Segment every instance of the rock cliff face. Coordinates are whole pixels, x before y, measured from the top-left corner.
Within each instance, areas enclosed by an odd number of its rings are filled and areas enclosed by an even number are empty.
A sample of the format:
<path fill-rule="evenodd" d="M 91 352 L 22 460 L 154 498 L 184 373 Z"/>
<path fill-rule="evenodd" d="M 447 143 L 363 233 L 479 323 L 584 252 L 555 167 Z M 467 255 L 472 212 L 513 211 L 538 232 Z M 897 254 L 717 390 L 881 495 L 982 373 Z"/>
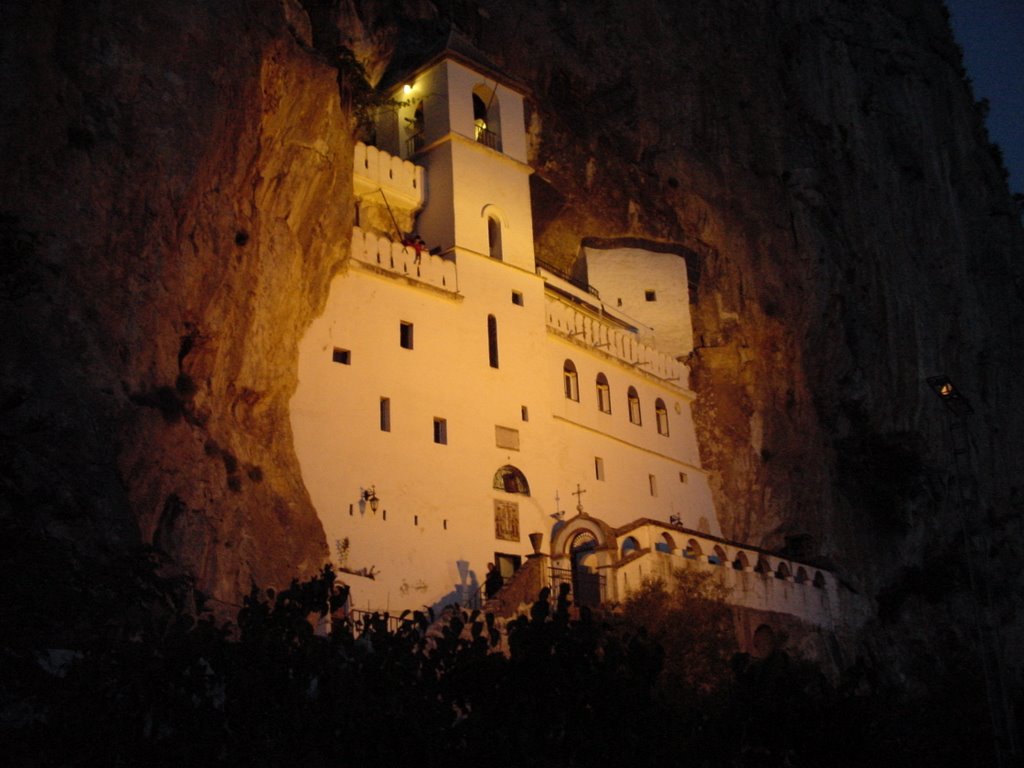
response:
<path fill-rule="evenodd" d="M 287 405 L 296 380 L 297 338 L 322 305 L 330 277 L 340 266 L 351 231 L 351 125 L 339 102 L 338 72 L 309 47 L 278 3 L 52 3 L 20 3 L 5 11 L 3 173 L 4 446 L 12 462 L 3 477 L 13 508 L 43 532 L 83 549 L 153 544 L 194 575 L 200 588 L 231 604 L 255 582 L 275 585 L 316 571 L 326 554 L 323 533 L 303 487 L 291 443 Z"/>
<path fill-rule="evenodd" d="M 629 238 L 681 245 L 699 282 L 694 318 L 698 347 L 690 360 L 704 461 L 713 470 L 718 510 L 726 535 L 829 560 L 879 610 L 869 626 L 869 652 L 886 657 L 889 636 L 907 637 L 940 655 L 950 640 L 920 630 L 937 622 L 971 628 L 968 558 L 997 607 L 991 614 L 1013 656 L 1024 646 L 1015 616 L 1020 586 L 1023 411 L 1013 389 L 1020 376 L 1024 235 L 997 156 L 989 146 L 940 3 L 928 0 L 893 2 L 760 2 L 461 3 L 457 21 L 497 63 L 535 89 L 531 125 L 538 256 L 568 266 L 577 256 L 581 238 Z M 939 371 L 948 373 L 977 407 L 969 427 L 971 454 L 960 456 L 966 525 L 961 526 L 946 412 L 924 380 Z M 412 45 L 425 26 L 422 20 L 409 26 Z"/>
<path fill-rule="evenodd" d="M 964 544 L 957 515 L 945 413 L 923 382 L 929 374 L 946 371 L 975 403 L 966 524 L 975 557 L 1013 639 L 1022 640 L 1018 619 L 1023 413 L 1013 387 L 1021 378 L 1024 234 L 973 103 L 942 8 L 937 1 L 749 0 L 562 2 L 349 3 L 235 2 L 178 4 L 110 2 L 88 9 L 55 1 L 14 4 L 4 31 L 3 179 L 4 442 L 7 507 L 54 537 L 102 543 L 151 542 L 197 576 L 199 585 L 229 603 L 251 583 L 274 584 L 312 571 L 326 554 L 324 538 L 299 477 L 285 408 L 295 381 L 296 341 L 324 303 L 330 277 L 343 266 L 350 229 L 352 119 L 341 103 L 331 46 L 336 35 L 378 76 L 393 57 L 416 52 L 455 22 L 489 57 L 535 90 L 530 119 L 538 255 L 570 267 L 584 237 L 656 241 L 682 249 L 699 284 L 693 315 L 699 347 L 690 359 L 704 460 L 714 474 L 716 501 L 726 535 L 831 561 L 880 610 L 869 639 L 965 614 Z"/>

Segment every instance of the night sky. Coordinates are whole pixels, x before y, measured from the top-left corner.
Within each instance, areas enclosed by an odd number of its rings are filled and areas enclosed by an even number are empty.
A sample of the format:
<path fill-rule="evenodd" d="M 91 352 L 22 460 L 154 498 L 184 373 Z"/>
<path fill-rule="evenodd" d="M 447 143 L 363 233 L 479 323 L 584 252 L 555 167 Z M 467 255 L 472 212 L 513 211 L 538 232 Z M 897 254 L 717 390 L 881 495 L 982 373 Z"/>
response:
<path fill-rule="evenodd" d="M 988 126 L 990 139 L 1001 147 L 1010 176 L 1009 185 L 1012 192 L 1024 192 L 1024 0 L 945 0 L 951 12 L 954 35 L 964 50 L 965 67 L 972 82 L 975 99 L 988 98 L 990 103 Z"/>

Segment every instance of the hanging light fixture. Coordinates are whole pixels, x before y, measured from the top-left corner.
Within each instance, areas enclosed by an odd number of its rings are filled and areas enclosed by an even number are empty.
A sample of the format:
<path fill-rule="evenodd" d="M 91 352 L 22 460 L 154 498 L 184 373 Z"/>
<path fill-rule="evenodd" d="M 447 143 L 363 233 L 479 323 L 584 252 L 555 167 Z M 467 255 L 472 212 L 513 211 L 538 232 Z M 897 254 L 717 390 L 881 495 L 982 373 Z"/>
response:
<path fill-rule="evenodd" d="M 370 490 L 363 490 L 361 497 L 362 501 L 370 504 L 371 511 L 375 513 L 378 509 L 379 503 L 379 499 L 375 492 L 375 486 L 371 486 Z"/>

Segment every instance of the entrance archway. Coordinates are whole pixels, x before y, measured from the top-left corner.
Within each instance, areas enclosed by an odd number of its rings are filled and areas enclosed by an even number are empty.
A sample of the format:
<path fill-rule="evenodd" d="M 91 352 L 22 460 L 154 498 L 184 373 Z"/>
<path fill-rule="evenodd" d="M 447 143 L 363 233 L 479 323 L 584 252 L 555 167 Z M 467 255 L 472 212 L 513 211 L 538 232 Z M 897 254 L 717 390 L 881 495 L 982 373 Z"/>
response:
<path fill-rule="evenodd" d="M 598 543 L 593 531 L 583 530 L 576 534 L 570 543 L 569 552 L 571 560 L 572 582 L 574 601 L 576 605 L 594 607 L 600 604 L 601 599 L 600 576 L 597 571 L 597 549 Z"/>

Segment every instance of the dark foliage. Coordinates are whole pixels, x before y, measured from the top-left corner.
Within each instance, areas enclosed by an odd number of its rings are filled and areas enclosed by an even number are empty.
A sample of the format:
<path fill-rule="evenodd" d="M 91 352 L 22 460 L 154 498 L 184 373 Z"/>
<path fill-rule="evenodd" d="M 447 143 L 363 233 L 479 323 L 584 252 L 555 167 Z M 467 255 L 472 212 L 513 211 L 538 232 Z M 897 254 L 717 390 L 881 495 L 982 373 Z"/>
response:
<path fill-rule="evenodd" d="M 46 649 L 43 636 L 19 644 L 14 633 L 4 633 L 4 675 L 0 691 L 0 748 L 9 766 L 190 766 L 194 765 L 305 766 L 421 765 L 562 766 L 650 762 L 711 766 L 842 766 L 944 764 L 944 754 L 974 766 L 985 750 L 945 747 L 944 729 L 956 740 L 984 731 L 984 724 L 969 716 L 977 692 L 963 680 L 950 682 L 971 693 L 955 708 L 945 699 L 911 701 L 893 692 L 865 693 L 865 670 L 856 667 L 839 687 L 831 686 L 816 667 L 778 652 L 762 660 L 717 651 L 727 614 L 708 600 L 704 584 L 681 582 L 690 592 L 648 588 L 622 617 L 598 619 L 584 609 L 574 611 L 564 590 L 554 598 L 544 589 L 529 614 L 510 621 L 503 636 L 493 616 L 452 607 L 440 618 L 426 613 L 342 615 L 347 595 L 330 570 L 278 593 L 252 589 L 232 628 L 190 618 L 194 596 L 186 580 L 161 578 L 152 557 L 136 561 L 119 596 L 138 608 L 124 614 L 118 626 L 71 649 Z M 329 635 L 313 629 L 329 612 L 335 617 Z"/>

